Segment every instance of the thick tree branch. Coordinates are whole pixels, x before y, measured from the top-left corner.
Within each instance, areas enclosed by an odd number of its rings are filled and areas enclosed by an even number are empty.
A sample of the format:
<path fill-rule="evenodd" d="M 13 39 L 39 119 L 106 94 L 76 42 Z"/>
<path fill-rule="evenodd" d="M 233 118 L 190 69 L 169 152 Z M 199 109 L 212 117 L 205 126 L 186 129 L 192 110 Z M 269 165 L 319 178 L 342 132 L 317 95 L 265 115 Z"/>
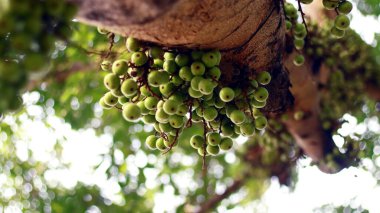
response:
<path fill-rule="evenodd" d="M 302 67 L 298 67 L 293 64 L 293 58 L 296 54 L 292 54 L 286 59 L 285 65 L 289 71 L 289 75 L 292 86 L 291 91 L 295 99 L 295 104 L 293 109 L 289 110 L 289 119 L 285 123 L 289 131 L 295 139 L 298 145 L 303 149 L 305 153 L 313 159 L 313 161 L 319 161 L 324 158 L 323 148 L 328 139 L 323 130 L 319 117 L 319 104 L 320 98 L 316 82 L 314 81 L 311 70 L 311 64 L 307 61 Z M 304 112 L 304 117 L 300 120 L 296 120 L 293 113 Z"/>
<path fill-rule="evenodd" d="M 291 84 L 292 84 L 291 91 L 295 99 L 295 103 L 292 109 L 287 110 L 288 118 L 284 123 L 296 142 L 302 149 L 314 162 L 318 163 L 320 170 L 326 173 L 334 173 L 338 172 L 344 168 L 350 166 L 350 160 L 343 156 L 337 156 L 333 158 L 338 167 L 332 168 L 322 162 L 327 155 L 333 152 L 333 151 L 336 146 L 332 138 L 332 133 L 323 129 L 320 117 L 320 112 L 321 90 L 319 90 L 319 84 L 325 84 L 328 82 L 330 75 L 330 70 L 323 63 L 318 69 L 317 75 L 313 74 L 314 65 L 312 64 L 310 60 L 306 59 L 305 64 L 299 67 L 295 66 L 293 62 L 296 53 L 292 53 L 284 58 L 286 67 L 289 71 L 289 76 Z M 295 114 L 300 112 L 304 115 L 297 119 L 296 118 Z"/>
<path fill-rule="evenodd" d="M 244 176 L 244 177 L 240 179 L 236 179 L 222 194 L 217 194 L 212 197 L 206 201 L 206 202 L 201 205 L 199 210 L 195 212 L 200 213 L 205 213 L 210 212 L 210 211 L 215 209 L 221 201 L 227 198 L 232 194 L 238 191 L 244 184 L 247 179 L 247 176 Z"/>

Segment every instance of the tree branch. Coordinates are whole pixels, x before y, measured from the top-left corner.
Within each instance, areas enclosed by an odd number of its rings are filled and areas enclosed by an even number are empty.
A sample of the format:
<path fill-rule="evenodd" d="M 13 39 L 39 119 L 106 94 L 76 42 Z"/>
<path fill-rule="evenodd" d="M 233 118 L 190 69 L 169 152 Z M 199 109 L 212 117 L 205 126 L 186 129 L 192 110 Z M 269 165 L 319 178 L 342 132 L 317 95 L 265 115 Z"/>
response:
<path fill-rule="evenodd" d="M 54 78 L 56 82 L 61 83 L 63 82 L 71 75 L 78 72 L 85 72 L 92 71 L 96 70 L 97 66 L 94 65 L 97 63 L 85 64 L 78 62 L 79 63 L 74 63 L 69 69 L 65 70 L 59 70 L 52 73 L 47 77 L 52 77 Z"/>
<path fill-rule="evenodd" d="M 284 123 L 296 142 L 302 149 L 314 162 L 319 163 L 320 170 L 326 173 L 334 173 L 338 172 L 344 168 L 350 166 L 348 160 L 342 156 L 338 156 L 335 158 L 338 168 L 331 168 L 324 164 L 322 162 L 326 155 L 332 152 L 336 146 L 332 138 L 331 132 L 327 132 L 323 129 L 321 120 L 320 119 L 320 104 L 321 96 L 318 86 L 320 82 L 327 82 L 329 77 L 329 69 L 323 65 L 319 68 L 319 75 L 314 76 L 312 70 L 312 65 L 309 60 L 306 60 L 304 65 L 298 67 L 293 64 L 293 59 L 297 53 L 293 53 L 285 58 L 285 65 L 289 71 L 289 76 L 292 86 L 291 91 L 295 99 L 295 103 L 293 108 L 288 110 L 288 119 Z M 295 119 L 295 113 L 302 112 L 303 116 L 299 119 Z"/>
<path fill-rule="evenodd" d="M 313 78 L 310 65 L 307 60 L 304 65 L 300 67 L 295 66 L 293 63 L 293 58 L 297 53 L 293 53 L 286 58 L 285 65 L 289 71 L 289 75 L 292 86 L 291 91 L 295 99 L 295 103 L 294 108 L 288 111 L 289 119 L 285 123 L 286 127 L 295 139 L 298 145 L 303 149 L 305 153 L 313 159 L 313 161 L 320 161 L 323 157 L 323 148 L 324 144 L 327 140 L 326 136 L 323 131 L 321 123 L 319 119 L 319 104 L 320 98 L 317 86 Z M 294 114 L 297 112 L 304 112 L 305 115 L 303 119 L 299 120 L 294 120 Z"/>
<path fill-rule="evenodd" d="M 227 198 L 232 194 L 239 190 L 244 184 L 247 179 L 247 175 L 246 174 L 243 178 L 234 180 L 234 181 L 222 194 L 218 194 L 214 195 L 211 199 L 209 199 L 204 203 L 201 205 L 199 210 L 195 212 L 200 213 L 207 213 L 216 208 L 221 201 Z"/>
<path fill-rule="evenodd" d="M 95 63 L 88 64 L 84 64 L 79 62 L 75 63 L 68 69 L 57 70 L 48 74 L 40 79 L 35 79 L 30 81 L 26 88 L 29 90 L 27 91 L 32 90 L 42 83 L 40 82 L 54 80 L 54 82 L 61 83 L 62 83 L 71 75 L 78 72 L 85 72 L 92 71 L 96 69 Z"/>

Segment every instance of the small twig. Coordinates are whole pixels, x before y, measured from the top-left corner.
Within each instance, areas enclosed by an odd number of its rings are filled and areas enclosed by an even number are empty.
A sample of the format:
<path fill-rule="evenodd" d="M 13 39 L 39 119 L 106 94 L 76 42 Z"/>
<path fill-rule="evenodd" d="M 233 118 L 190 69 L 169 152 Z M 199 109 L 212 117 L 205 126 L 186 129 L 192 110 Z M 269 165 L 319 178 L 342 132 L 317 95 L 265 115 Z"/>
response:
<path fill-rule="evenodd" d="M 147 84 L 149 83 L 145 84 L 148 90 L 152 95 L 153 96 L 159 99 L 159 100 L 163 100 L 162 99 L 160 96 L 153 92 L 149 84 Z"/>
<path fill-rule="evenodd" d="M 336 14 L 339 15 L 338 7 L 336 7 L 335 10 Z"/>
<path fill-rule="evenodd" d="M 210 122 L 207 122 L 208 126 L 211 131 L 216 131 L 213 127 Z"/>
<path fill-rule="evenodd" d="M 125 81 L 127 79 L 132 79 L 132 78 L 127 71 L 124 76 L 123 74 L 123 78 L 122 81 Z"/>
<path fill-rule="evenodd" d="M 298 4 L 298 11 L 301 13 L 302 21 L 306 29 L 307 34 L 309 34 L 308 28 L 305 20 L 305 13 L 303 11 L 302 6 L 300 0 L 297 0 Z"/>
<path fill-rule="evenodd" d="M 164 132 L 160 132 L 160 137 L 167 141 L 168 141 L 168 137 Z"/>
<path fill-rule="evenodd" d="M 114 108 L 119 109 L 117 110 L 122 111 L 122 108 L 117 106 L 114 106 Z"/>
<path fill-rule="evenodd" d="M 217 82 L 219 86 L 220 82 L 218 80 L 211 76 L 211 80 L 215 82 L 216 84 Z"/>
<path fill-rule="evenodd" d="M 204 133 L 204 139 L 203 150 L 202 165 L 203 173 L 203 177 L 205 177 L 207 173 L 206 158 L 206 150 L 207 142 L 206 144 L 207 136 L 206 137 L 207 129 L 207 124 L 204 118 L 202 117 Z M 204 109 L 201 105 L 202 109 L 201 107 L 202 110 L 202 113 L 204 113 Z"/>
<path fill-rule="evenodd" d="M 221 117 L 219 127 L 219 134 L 223 133 L 222 132 L 222 128 L 221 130 L 222 126 L 222 123 L 223 119 Z"/>
<path fill-rule="evenodd" d="M 136 81 L 141 82 L 142 85 L 140 86 L 146 86 L 147 90 L 151 93 L 151 95 L 159 99 L 159 100 L 163 100 L 162 99 L 160 96 L 153 92 L 147 80 L 148 73 L 147 69 L 144 69 L 142 76 Z M 133 66 L 135 65 L 130 64 Z"/>
<path fill-rule="evenodd" d="M 92 55 L 92 54 L 101 56 L 105 54 L 104 53 L 103 51 L 90 50 L 85 48 L 74 42 L 70 42 L 72 41 L 68 42 L 67 41 L 67 45 L 82 51 L 86 54 L 88 55 Z"/>
<path fill-rule="evenodd" d="M 112 51 L 113 45 L 114 47 L 114 42 L 115 34 L 111 33 L 108 38 L 109 38 L 110 46 L 109 46 L 107 54 L 106 53 L 105 58 L 108 58 L 110 55 Z"/>
<path fill-rule="evenodd" d="M 183 87 L 182 86 L 186 83 L 181 83 L 180 85 L 175 88 L 177 89 L 175 89 L 169 94 L 167 98 L 169 98 L 174 94 L 177 92 L 178 92 L 179 89 Z"/>
<path fill-rule="evenodd" d="M 172 150 L 173 146 L 174 146 L 178 139 L 180 129 L 178 129 L 177 128 L 175 137 L 173 141 L 170 145 L 168 149 L 164 152 L 162 154 L 164 155 L 168 153 L 168 152 Z"/>
<path fill-rule="evenodd" d="M 255 120 L 254 118 L 253 109 L 252 111 L 252 106 L 246 93 L 247 92 L 244 92 L 244 96 L 248 105 L 251 116 L 253 120 Z"/>

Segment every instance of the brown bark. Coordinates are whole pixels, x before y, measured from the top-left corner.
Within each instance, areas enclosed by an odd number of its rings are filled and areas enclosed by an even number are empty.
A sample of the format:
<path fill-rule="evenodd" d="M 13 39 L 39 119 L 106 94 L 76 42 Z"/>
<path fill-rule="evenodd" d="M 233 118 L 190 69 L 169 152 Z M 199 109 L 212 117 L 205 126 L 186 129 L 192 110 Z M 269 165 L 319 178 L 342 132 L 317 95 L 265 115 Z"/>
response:
<path fill-rule="evenodd" d="M 289 71 L 290 80 L 292 84 L 291 91 L 295 99 L 294 108 L 288 111 L 289 118 L 285 123 L 289 131 L 306 154 L 311 157 L 315 161 L 319 161 L 324 157 L 323 151 L 324 142 L 328 140 L 323 132 L 322 126 L 319 120 L 319 101 L 320 99 L 317 86 L 312 76 L 311 69 L 311 65 L 306 61 L 304 65 L 300 67 L 296 67 L 293 63 L 292 60 L 295 54 L 293 54 L 286 60 L 285 65 Z M 299 111 L 305 112 L 302 120 L 295 120 L 293 114 Z"/>
<path fill-rule="evenodd" d="M 250 36 L 256 31 L 263 22 L 267 22 L 269 17 L 279 17 L 280 14 L 275 11 L 276 4 L 272 1 L 232 0 L 209 0 L 199 1 L 181 0 L 173 1 L 157 0 L 159 1 L 145 0 L 140 1 L 128 0 L 121 1 L 115 0 L 105 1 L 95 0 L 73 0 L 80 5 L 79 20 L 91 24 L 103 27 L 117 33 L 124 35 L 130 35 L 142 40 L 158 43 L 167 46 L 183 46 L 190 47 L 227 49 L 237 47 L 249 40 Z"/>
<path fill-rule="evenodd" d="M 327 82 L 329 75 L 329 71 L 326 67 L 322 65 L 318 76 L 314 76 L 312 73 L 312 64 L 307 59 L 304 65 L 298 67 L 293 64 L 294 53 L 285 58 L 285 65 L 289 71 L 289 77 L 292 85 L 291 90 L 295 100 L 293 108 L 289 109 L 287 113 L 290 117 L 284 122 L 289 132 L 293 137 L 304 152 L 307 155 L 315 162 L 320 162 L 327 154 L 331 153 L 333 149 L 336 145 L 332 139 L 331 133 L 324 130 L 320 119 L 320 91 L 317 86 L 321 82 Z M 326 173 L 335 173 L 348 166 L 348 162 L 340 157 L 336 159 L 339 168 L 329 168 L 327 165 L 319 164 L 319 169 Z M 304 116 L 300 120 L 296 120 L 293 115 L 297 112 L 303 112 Z"/>

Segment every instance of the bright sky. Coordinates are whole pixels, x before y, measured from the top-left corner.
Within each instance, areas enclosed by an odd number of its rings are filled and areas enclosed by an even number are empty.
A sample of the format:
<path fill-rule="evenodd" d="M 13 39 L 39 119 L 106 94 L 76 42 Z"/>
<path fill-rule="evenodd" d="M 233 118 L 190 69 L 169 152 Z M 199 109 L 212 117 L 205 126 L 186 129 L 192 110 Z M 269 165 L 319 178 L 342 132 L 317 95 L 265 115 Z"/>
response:
<path fill-rule="evenodd" d="M 360 169 L 351 168 L 334 175 L 324 174 L 315 167 L 304 167 L 309 164 L 308 160 L 302 160 L 298 167 L 299 180 L 293 193 L 286 188 L 279 186 L 277 181 L 273 180 L 268 190 L 264 195 L 261 203 L 254 202 L 250 205 L 227 211 L 223 208 L 217 209 L 223 212 L 237 213 L 242 212 L 252 212 L 253 207 L 261 212 L 277 213 L 281 212 L 304 213 L 311 212 L 314 208 L 331 203 L 335 205 L 345 205 L 350 204 L 354 207 L 361 205 L 373 212 L 380 212 L 380 188 L 370 173 Z M 35 158 L 52 166 L 58 165 L 57 161 L 51 161 L 50 154 L 56 142 L 66 136 L 66 141 L 63 145 L 63 162 L 71 165 L 69 169 L 52 169 L 45 174 L 45 178 L 53 185 L 60 184 L 68 188 L 72 187 L 79 181 L 100 186 L 104 191 L 104 195 L 118 203 L 120 199 L 116 194 L 120 189 L 116 182 L 108 180 L 105 175 L 105 171 L 111 160 L 106 158 L 95 172 L 91 170 L 92 166 L 100 163 L 102 159 L 100 155 L 106 152 L 112 144 L 111 135 L 96 136 L 93 130 L 74 131 L 60 119 L 53 116 L 48 116 L 48 122 L 55 128 L 60 130 L 53 132 L 45 127 L 41 121 L 32 121 L 24 117 L 23 122 L 24 135 L 32 140 L 27 145 L 33 150 Z M 354 9 L 353 13 L 352 28 L 356 29 L 369 44 L 373 41 L 373 33 L 380 33 L 380 21 L 370 17 L 363 17 Z M 156 195 L 154 212 L 158 213 L 166 211 L 172 211 L 174 206 L 182 202 L 184 198 L 174 197 L 173 187 L 167 186 L 163 192 Z M 135 157 L 128 157 L 129 164 L 128 172 L 135 173 L 138 167 L 142 167 L 149 161 L 155 161 L 156 156 L 147 156 L 138 153 Z M 341 134 L 350 134 L 354 132 L 362 132 L 367 126 L 356 126 L 356 120 L 348 114 L 345 118 L 350 122 L 344 126 Z M 155 178 L 158 172 L 158 168 L 145 171 L 152 177 L 147 179 L 147 188 L 157 186 Z M 15 142 L 19 145 L 17 155 L 21 159 L 27 159 L 27 150 L 23 142 Z M 42 109 L 36 106 L 28 106 L 29 113 L 37 115 L 42 113 Z M 192 185 L 192 174 L 183 174 L 180 178 L 185 179 Z M 380 131 L 380 126 L 371 120 L 370 129 Z M 25 98 L 32 102 L 37 98 L 38 94 L 33 93 Z M 0 174 L 0 189 L 5 180 L 4 174 Z M 233 162 L 235 156 L 231 155 L 226 157 Z M 185 159 L 190 165 L 192 159 Z M 339 146 L 339 138 L 334 138 Z M 167 200 L 173 201 L 168 204 Z"/>
<path fill-rule="evenodd" d="M 351 28 L 356 30 L 367 43 L 372 43 L 374 39 L 374 34 L 376 33 L 380 33 L 380 19 L 375 19 L 374 17 L 361 15 L 360 13 L 354 5 L 352 12 L 351 11 L 352 17 L 350 25 Z"/>

